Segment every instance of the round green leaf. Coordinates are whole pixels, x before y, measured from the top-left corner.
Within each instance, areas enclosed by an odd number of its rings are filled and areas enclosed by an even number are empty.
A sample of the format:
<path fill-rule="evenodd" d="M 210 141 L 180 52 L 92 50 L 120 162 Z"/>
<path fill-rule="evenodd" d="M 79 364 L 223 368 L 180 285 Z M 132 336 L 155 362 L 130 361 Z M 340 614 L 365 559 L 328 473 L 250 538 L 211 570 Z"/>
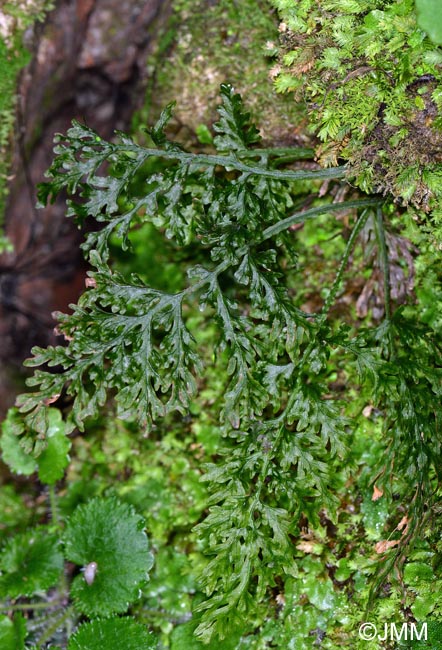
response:
<path fill-rule="evenodd" d="M 71 446 L 71 442 L 66 434 L 66 424 L 63 420 L 61 412 L 57 409 L 53 408 L 49 408 L 47 412 L 48 425 L 46 431 L 47 446 L 37 458 L 39 479 L 44 483 L 51 485 L 55 483 L 63 477 L 64 471 L 69 462 L 69 458 L 68 453 Z"/>
<path fill-rule="evenodd" d="M 44 483 L 51 485 L 61 478 L 69 461 L 68 453 L 72 443 L 67 437 L 68 428 L 62 417 L 61 412 L 55 408 L 46 408 L 45 413 L 45 428 L 44 432 L 45 446 L 43 450 L 37 457 L 23 448 L 23 441 L 20 437 L 24 431 L 24 426 L 20 415 L 16 409 L 10 409 L 2 427 L 2 435 L 0 441 L 0 445 L 4 462 L 17 474 L 30 475 L 38 469 L 39 478 Z"/>
<path fill-rule="evenodd" d="M 404 583 L 411 585 L 416 585 L 422 582 L 431 581 L 435 579 L 434 573 L 430 565 L 420 562 L 413 562 L 406 565 L 404 571 Z"/>
<path fill-rule="evenodd" d="M 341 558 L 338 562 L 336 571 L 334 577 L 335 580 L 340 581 L 345 581 L 351 576 L 352 572 L 351 568 L 348 566 L 348 562 L 347 558 Z"/>
<path fill-rule="evenodd" d="M 6 616 L 0 616 L 0 647 L 4 650 L 16 650 L 16 637 L 13 622 Z"/>
<path fill-rule="evenodd" d="M 2 452 L 2 459 L 10 468 L 15 474 L 29 475 L 36 471 L 37 467 L 35 459 L 29 454 L 24 451 L 19 442 L 19 435 L 23 430 L 23 425 L 20 420 L 16 409 L 9 409 L 7 416 L 2 425 L 2 435 L 0 439 L 0 445 Z"/>
<path fill-rule="evenodd" d="M 64 566 L 63 557 L 59 549 L 59 542 L 56 536 L 48 534 L 47 529 L 37 529 L 16 536 L 7 542 L 0 557 L 0 598 L 14 598 L 20 596 L 30 596 L 41 591 L 45 591 L 56 584 Z"/>
<path fill-rule="evenodd" d="M 110 650 L 111 648 L 129 650 L 154 650 L 157 646 L 156 641 L 152 634 L 148 632 L 144 626 L 136 622 L 131 618 L 112 618 L 105 620 L 97 620 L 81 625 L 72 637 L 69 639 L 68 650 Z"/>
<path fill-rule="evenodd" d="M 420 28 L 425 31 L 432 42 L 438 45 L 442 45 L 442 3 L 438 0 L 416 0 L 417 21 Z"/>
<path fill-rule="evenodd" d="M 31 518 L 32 512 L 27 506 L 25 500 L 22 495 L 17 494 L 16 490 L 13 485 L 2 485 L 0 491 L 0 539 L 2 540 L 11 536 L 12 532 L 9 531 L 23 530 L 26 526 Z"/>
<path fill-rule="evenodd" d="M 434 593 L 430 593 L 423 596 L 419 595 L 416 598 L 411 608 L 413 614 L 418 621 L 425 621 L 426 617 L 431 613 L 437 604 L 436 597 Z"/>
<path fill-rule="evenodd" d="M 0 616 L 0 646 L 1 650 L 24 650 L 25 646 L 26 628 L 26 623 L 23 614 L 19 612 L 16 612 L 12 620 L 7 616 Z"/>
<path fill-rule="evenodd" d="M 199 124 L 196 128 L 196 134 L 198 139 L 200 143 L 205 144 L 213 144 L 213 137 L 210 131 L 206 125 L 204 124 Z"/>
<path fill-rule="evenodd" d="M 306 577 L 304 581 L 303 590 L 309 598 L 310 603 L 319 609 L 322 610 L 336 609 L 337 602 L 332 582 L 328 580 L 321 581 L 316 578 Z"/>
<path fill-rule="evenodd" d="M 78 609 L 89 616 L 107 616 L 113 613 L 126 611 L 130 603 L 137 599 L 153 564 L 153 557 L 149 550 L 149 543 L 144 528 L 144 519 L 136 514 L 132 507 L 113 498 L 95 498 L 87 504 L 78 507 L 68 522 L 64 539 L 65 543 L 66 557 L 83 568 L 83 572 L 75 578 L 70 592 Z"/>

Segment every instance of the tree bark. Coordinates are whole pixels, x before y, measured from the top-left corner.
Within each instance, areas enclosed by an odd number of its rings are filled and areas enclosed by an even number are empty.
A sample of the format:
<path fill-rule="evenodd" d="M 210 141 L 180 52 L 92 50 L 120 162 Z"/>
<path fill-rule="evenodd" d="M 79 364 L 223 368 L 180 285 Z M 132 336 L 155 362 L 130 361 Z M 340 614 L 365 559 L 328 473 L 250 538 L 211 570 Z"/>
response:
<path fill-rule="evenodd" d="M 14 252 L 0 256 L 0 416 L 13 403 L 15 390 L 10 369 L 19 368 L 33 344 L 46 345 L 56 341 L 51 313 L 55 310 L 66 311 L 70 302 L 75 302 L 84 285 L 85 268 L 79 247 L 81 234 L 73 223 L 65 218 L 65 204 L 62 198 L 44 210 L 35 209 L 37 184 L 42 181 L 53 156 L 53 137 L 58 132 L 65 133 L 73 118 L 83 121 L 96 130 L 105 138 L 111 137 L 114 129 L 127 130 L 132 115 L 142 102 L 147 81 L 146 60 L 154 45 L 159 26 L 170 14 L 170 2 L 159 0 L 59 0 L 54 11 L 49 14 L 45 23 L 27 35 L 33 53 L 32 62 L 23 70 L 18 87 L 17 122 L 9 197 L 5 218 L 5 231 L 14 246 Z"/>

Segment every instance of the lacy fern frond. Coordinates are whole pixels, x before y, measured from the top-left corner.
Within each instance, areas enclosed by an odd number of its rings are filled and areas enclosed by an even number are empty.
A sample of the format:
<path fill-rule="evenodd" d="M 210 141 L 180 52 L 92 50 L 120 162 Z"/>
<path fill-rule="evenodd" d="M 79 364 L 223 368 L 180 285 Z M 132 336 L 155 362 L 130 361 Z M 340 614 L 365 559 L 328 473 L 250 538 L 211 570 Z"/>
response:
<path fill-rule="evenodd" d="M 348 400 L 330 390 L 330 368 L 349 355 L 384 419 L 386 437 L 392 429 L 395 437 L 386 455 L 390 473 L 401 472 L 408 461 L 412 488 L 420 490 L 414 515 L 418 517 L 440 454 L 440 351 L 435 342 L 422 331 L 409 328 L 399 312 L 393 315 L 390 303 L 388 254 L 382 223 L 382 202 L 377 196 L 330 202 L 320 194 L 318 181 L 344 179 L 346 168 L 321 169 L 295 162 L 295 168 L 280 168 L 312 154 L 306 150 L 260 149 L 258 133 L 231 87 L 222 85 L 214 154 L 196 154 L 167 139 L 165 131 L 173 106 L 167 107 L 150 133 L 154 148 L 142 146 L 120 133 L 114 142 L 105 142 L 89 128 L 77 123 L 58 142 L 49 181 L 39 189 L 41 203 L 67 189 L 69 214 L 81 222 L 92 216 L 102 227 L 86 236 L 84 251 L 91 266 L 87 289 L 70 316 L 59 314 L 59 329 L 66 337 L 66 346 L 33 349 L 34 356 L 27 365 L 37 368 L 29 383 L 36 391 L 19 397 L 19 406 L 32 430 L 43 409 L 65 390 L 73 399 L 71 418 L 81 430 L 87 417 L 96 415 L 111 395 L 116 401 L 118 415 L 149 428 L 157 419 L 176 411 L 186 414 L 206 369 L 187 317 L 197 306 L 211 327 L 213 356 L 227 375 L 220 402 L 220 425 L 225 445 L 205 475 L 210 491 L 209 515 L 196 527 L 209 560 L 199 578 L 208 598 L 197 607 L 201 618 L 196 633 L 207 643 L 214 633 L 224 637 L 254 603 L 264 600 L 275 581 L 296 573 L 293 542 L 301 514 L 313 525 L 319 525 L 321 508 L 332 518 L 336 505 L 332 459 L 345 456 L 348 436 L 354 424 L 344 415 Z M 335 279 L 326 292 L 323 306 L 315 313 L 306 312 L 287 281 L 287 259 L 297 269 L 293 227 L 335 211 L 351 213 L 349 234 Z M 329 317 L 359 237 L 371 218 L 377 233 L 380 265 L 384 273 L 385 321 L 379 328 L 360 330 L 352 336 L 350 328 Z M 150 285 L 137 276 L 124 277 L 110 265 L 110 237 L 115 236 L 129 249 L 131 230 L 147 222 L 154 224 L 179 250 L 191 250 L 195 264 L 184 269 L 180 290 L 171 293 Z"/>
<path fill-rule="evenodd" d="M 61 366 L 63 372 L 36 371 L 29 383 L 40 390 L 22 397 L 19 405 L 25 413 L 39 408 L 43 401 L 60 394 L 64 388 L 74 397 L 73 415 L 76 425 L 82 429 L 84 418 L 96 415 L 110 392 L 115 394 L 121 417 L 136 417 L 143 426 L 175 410 L 185 412 L 196 390 L 196 380 L 203 368 L 183 315 L 183 304 L 191 298 L 213 308 L 219 331 L 219 346 L 228 352 L 231 383 L 226 392 L 225 413 L 233 425 L 239 426 L 241 409 L 248 416 L 251 404 L 259 404 L 258 414 L 265 408 L 266 397 L 257 377 L 257 368 L 269 357 L 268 342 L 285 337 L 287 352 L 292 353 L 296 328 L 312 329 L 307 316 L 293 306 L 285 288 L 279 285 L 277 256 L 269 226 L 280 233 L 302 217 L 302 212 L 287 218 L 287 209 L 292 203 L 286 184 L 343 177 L 345 168 L 329 170 L 278 170 L 278 151 L 249 148 L 257 141 L 257 129 L 249 123 L 238 96 L 230 86 L 223 86 L 217 140 L 220 150 L 218 154 L 193 154 L 168 141 L 163 130 L 171 116 L 171 106 L 167 107 L 150 134 L 158 149 L 145 148 L 119 132 L 117 144 L 105 142 L 90 129 L 76 122 L 65 137 L 59 136 L 54 161 L 48 173 L 52 180 L 40 187 L 39 199 L 43 203 L 65 188 L 70 196 L 68 214 L 82 221 L 93 216 L 104 227 L 87 235 L 84 247 L 90 263 L 96 270 L 90 274 L 89 287 L 71 316 L 60 315 L 60 327 L 69 345 L 34 350 L 28 366 Z M 145 285 L 139 278 L 123 278 L 109 267 L 109 237 L 114 233 L 123 240 L 123 248 L 129 246 L 129 229 L 150 220 L 179 245 L 198 242 L 209 264 L 189 269 L 189 286 L 173 295 Z M 234 295 L 249 293 L 250 315 L 240 314 Z M 143 172 L 150 160 L 165 159 L 165 171 Z M 334 204 L 315 207 L 315 214 L 335 208 Z M 135 178 L 142 191 L 140 195 L 134 190 Z M 233 288 L 227 292 L 221 287 L 227 283 Z M 377 202 L 361 200 L 361 205 Z"/>

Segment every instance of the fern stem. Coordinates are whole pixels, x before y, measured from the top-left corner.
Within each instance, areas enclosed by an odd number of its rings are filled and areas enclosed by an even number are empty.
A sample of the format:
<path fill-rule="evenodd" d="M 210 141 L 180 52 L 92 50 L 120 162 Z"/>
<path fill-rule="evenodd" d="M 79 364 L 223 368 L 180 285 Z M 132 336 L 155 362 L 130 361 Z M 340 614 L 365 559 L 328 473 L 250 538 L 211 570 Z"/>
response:
<path fill-rule="evenodd" d="M 38 641 L 38 647 L 42 650 L 45 646 L 46 642 L 50 640 L 57 630 L 59 628 L 64 625 L 67 621 L 72 615 L 74 611 L 73 607 L 68 607 L 59 618 L 56 619 L 46 630 L 42 635 Z"/>
<path fill-rule="evenodd" d="M 49 494 L 50 508 L 52 519 L 56 526 L 60 529 L 60 521 L 59 517 L 58 510 L 57 498 L 54 485 L 49 485 Z"/>
<path fill-rule="evenodd" d="M 390 271 L 388 253 L 384 228 L 382 210 L 379 205 L 376 211 L 376 216 L 374 221 L 376 234 L 379 250 L 381 268 L 382 268 L 384 288 L 385 315 L 387 320 L 391 320 L 391 305 L 390 282 Z"/>
<path fill-rule="evenodd" d="M 291 160 L 308 159 L 313 159 L 315 153 L 313 149 L 300 147 L 280 147 L 276 148 L 263 148 L 249 149 L 237 152 L 237 156 L 240 158 L 251 158 L 264 155 L 267 156 L 273 156 L 277 158 L 286 158 Z M 280 162 L 279 160 L 274 162 Z"/>
<path fill-rule="evenodd" d="M 291 170 L 280 171 L 241 162 L 240 157 L 244 155 L 244 151 L 238 152 L 235 156 L 207 154 L 197 154 L 176 150 L 166 150 L 141 147 L 137 145 L 114 145 L 112 153 L 123 152 L 132 152 L 140 156 L 140 165 L 152 157 L 179 161 L 183 164 L 188 164 L 194 167 L 203 166 L 213 167 L 220 166 L 230 170 L 236 170 L 247 174 L 263 176 L 270 178 L 289 181 L 310 180 L 343 179 L 347 172 L 346 166 L 342 166 L 312 170 Z M 250 153 L 254 155 L 263 155 L 266 150 L 251 150 Z"/>
<path fill-rule="evenodd" d="M 61 529 L 61 520 L 60 520 L 56 493 L 54 485 L 49 485 L 49 493 L 50 509 L 52 520 L 58 529 Z M 65 573 L 64 568 L 60 576 L 59 585 L 60 591 L 63 595 L 63 593 L 67 593 L 68 587 Z"/>
<path fill-rule="evenodd" d="M 60 605 L 65 601 L 61 600 L 56 600 L 49 602 L 26 603 L 4 604 L 0 604 L 0 611 L 25 611 L 38 610 L 53 609 Z"/>
<path fill-rule="evenodd" d="M 283 412 L 273 421 L 279 425 L 279 430 L 272 445 L 273 454 L 267 454 L 259 475 L 259 482 L 257 486 L 256 494 L 255 498 L 259 499 L 271 460 L 276 454 L 276 450 L 279 450 L 279 445 L 284 433 L 283 429 L 286 418 L 298 396 L 298 393 L 294 386 Z M 309 342 L 304 351 L 298 365 L 300 369 L 317 343 L 315 338 Z M 299 383 L 301 375 L 298 375 L 298 379 L 296 383 Z"/>
<path fill-rule="evenodd" d="M 279 156 L 272 160 L 271 161 L 273 165 L 281 165 L 293 162 L 299 160 L 307 158 L 308 159 L 312 157 L 310 156 L 305 155 L 303 156 L 299 155 L 299 153 L 295 151 L 294 153 L 287 153 L 289 154 Z"/>
<path fill-rule="evenodd" d="M 259 243 L 276 235 L 294 225 L 300 223 L 324 213 L 346 209 L 361 208 L 379 205 L 383 199 L 375 198 L 368 198 L 348 201 L 338 203 L 328 204 L 312 208 L 308 210 L 298 212 L 270 226 L 264 230 Z"/>
<path fill-rule="evenodd" d="M 281 425 L 277 434 L 272 444 L 272 448 L 273 454 L 266 454 L 264 462 L 262 465 L 258 480 L 256 492 L 253 498 L 258 502 L 263 488 L 265 484 L 265 480 L 268 473 L 269 466 L 271 462 L 275 455 L 276 450 L 280 451 L 279 450 L 279 446 L 281 439 L 283 435 L 283 426 Z"/>
<path fill-rule="evenodd" d="M 194 284 L 190 285 L 185 289 L 174 296 L 180 296 L 181 298 L 185 295 L 194 293 L 207 284 L 214 281 L 218 276 L 230 267 L 232 263 L 228 261 L 224 261 L 217 265 L 213 271 L 209 272 L 202 278 Z"/>
<path fill-rule="evenodd" d="M 343 275 L 348 263 L 349 258 L 360 232 L 364 226 L 371 212 L 367 209 L 362 212 L 362 213 L 355 225 L 350 235 L 337 273 L 335 279 L 326 299 L 321 311 L 321 320 L 324 320 L 327 314 L 335 300 L 338 291 L 342 280 Z"/>

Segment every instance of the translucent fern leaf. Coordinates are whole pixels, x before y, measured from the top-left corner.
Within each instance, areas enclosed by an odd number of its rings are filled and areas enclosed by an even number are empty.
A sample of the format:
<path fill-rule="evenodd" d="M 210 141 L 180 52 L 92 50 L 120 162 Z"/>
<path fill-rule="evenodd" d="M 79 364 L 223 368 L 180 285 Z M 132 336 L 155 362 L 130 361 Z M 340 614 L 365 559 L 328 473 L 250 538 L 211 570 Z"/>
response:
<path fill-rule="evenodd" d="M 170 295 L 148 288 L 135 278 L 128 281 L 115 273 L 111 273 L 103 269 L 92 277 L 96 286 L 86 291 L 71 317 L 61 317 L 60 328 L 69 340 L 67 347 L 34 348 L 34 357 L 27 365 L 38 366 L 46 362 L 49 366 L 60 365 L 64 371 L 58 374 L 37 370 L 29 385 L 39 385 L 41 392 L 26 394 L 18 401 L 23 412 L 41 408 L 42 395 L 59 394 L 68 381 L 68 393 L 75 396 L 73 411 L 74 421 L 81 428 L 86 417 L 96 415 L 106 399 L 109 390 L 116 391 L 121 417 L 138 415 L 140 422 L 147 424 L 173 410 L 185 412 L 196 389 L 194 373 L 200 371 L 200 361 L 194 349 L 192 337 L 188 331 L 182 317 L 183 294 Z"/>
<path fill-rule="evenodd" d="M 235 94 L 233 87 L 227 84 L 222 84 L 220 91 L 222 102 L 218 108 L 218 112 L 220 117 L 219 121 L 214 125 L 214 129 L 218 135 L 213 140 L 218 151 L 234 151 L 246 149 L 252 144 L 259 142 L 260 138 L 259 133 L 255 126 L 250 123 L 250 114 L 244 111 L 241 98 L 239 94 Z"/>

